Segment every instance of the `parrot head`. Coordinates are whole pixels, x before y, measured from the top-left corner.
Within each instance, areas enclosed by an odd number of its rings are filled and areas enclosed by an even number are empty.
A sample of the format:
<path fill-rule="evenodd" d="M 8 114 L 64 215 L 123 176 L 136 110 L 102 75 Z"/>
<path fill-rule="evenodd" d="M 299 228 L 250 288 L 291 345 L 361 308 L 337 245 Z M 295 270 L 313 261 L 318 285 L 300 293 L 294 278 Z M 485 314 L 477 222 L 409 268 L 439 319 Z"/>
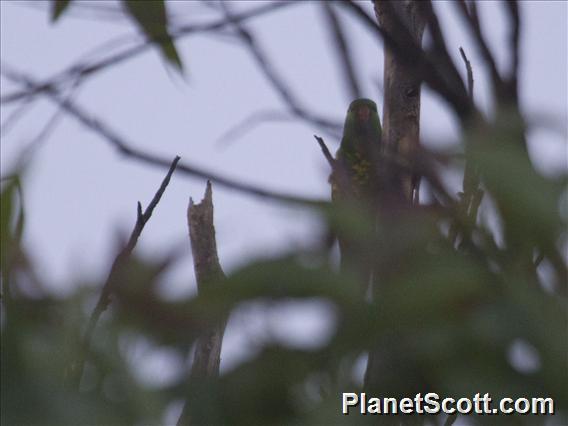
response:
<path fill-rule="evenodd" d="M 349 133 L 353 132 L 358 133 L 373 133 L 380 132 L 381 124 L 377 110 L 377 104 L 370 99 L 364 98 L 356 99 L 350 104 L 347 112 L 347 116 L 345 120 L 345 125 L 344 129 Z"/>
<path fill-rule="evenodd" d="M 351 102 L 348 109 L 346 121 L 346 127 L 354 127 L 360 131 L 364 131 L 368 129 L 373 129 L 380 128 L 380 121 L 378 115 L 376 103 L 370 99 L 364 98 L 360 98 Z"/>

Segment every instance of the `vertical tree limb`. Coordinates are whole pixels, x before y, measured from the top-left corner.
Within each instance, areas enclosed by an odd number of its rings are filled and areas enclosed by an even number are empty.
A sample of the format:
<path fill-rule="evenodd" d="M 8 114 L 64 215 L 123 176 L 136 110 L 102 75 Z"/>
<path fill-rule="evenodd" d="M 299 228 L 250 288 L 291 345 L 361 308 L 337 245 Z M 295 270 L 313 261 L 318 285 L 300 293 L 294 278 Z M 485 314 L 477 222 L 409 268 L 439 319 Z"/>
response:
<path fill-rule="evenodd" d="M 421 77 L 417 71 L 417 63 L 413 65 L 411 57 L 405 64 L 401 62 L 389 47 L 385 44 L 384 64 L 383 140 L 390 152 L 397 153 L 409 159 L 413 157 L 419 142 L 420 102 L 420 93 Z M 418 10 L 419 6 L 418 2 L 412 0 L 398 1 L 384 1 L 374 0 L 374 10 L 379 25 L 396 39 L 401 30 L 398 24 L 401 20 L 416 42 L 420 46 L 426 23 L 422 15 Z M 417 200 L 418 194 L 418 180 L 416 175 L 412 173 L 401 173 L 395 181 L 403 195 L 409 200 Z"/>
<path fill-rule="evenodd" d="M 215 284 L 224 279 L 225 275 L 220 265 L 218 258 L 213 220 L 212 186 L 208 180 L 204 198 L 200 203 L 196 204 L 190 199 L 187 216 L 198 291 L 200 293 L 206 292 L 208 287 Z M 217 378 L 219 373 L 222 343 L 226 322 L 226 320 L 205 331 L 196 342 L 194 359 L 190 374 L 190 383 L 192 378 Z M 187 402 L 178 422 L 178 426 L 191 424 L 191 408 Z"/>
<path fill-rule="evenodd" d="M 384 52 L 384 92 L 383 115 L 383 138 L 388 154 L 400 156 L 413 162 L 419 149 L 420 97 L 421 76 L 417 65 L 419 59 L 407 55 L 404 62 L 400 60 L 400 55 L 396 55 L 386 42 Z M 393 38 L 400 41 L 403 31 L 411 34 L 413 43 L 420 46 L 426 23 L 424 13 L 418 10 L 420 6 L 418 1 L 410 0 L 398 1 L 374 0 L 374 10 L 380 29 Z M 370 349 L 364 381 L 364 387 L 370 391 L 380 389 L 401 379 L 388 374 L 392 366 L 401 360 L 393 360 L 381 346 Z M 388 173 L 394 194 L 411 202 L 418 203 L 418 183 L 417 174 L 411 164 L 410 171 L 395 167 L 390 167 Z M 414 386 L 420 387 L 419 381 L 415 380 Z M 414 373 L 409 371 L 409 377 L 413 377 Z M 376 281 L 372 284 L 376 287 Z"/>

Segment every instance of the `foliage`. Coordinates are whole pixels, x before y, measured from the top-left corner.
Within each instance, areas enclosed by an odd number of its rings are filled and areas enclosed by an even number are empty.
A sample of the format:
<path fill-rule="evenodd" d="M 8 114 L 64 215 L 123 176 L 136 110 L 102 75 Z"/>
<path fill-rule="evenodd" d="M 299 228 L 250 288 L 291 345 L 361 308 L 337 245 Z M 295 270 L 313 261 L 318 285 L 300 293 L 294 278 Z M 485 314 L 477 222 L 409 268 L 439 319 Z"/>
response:
<path fill-rule="evenodd" d="M 82 348 L 80 339 L 95 289 L 86 287 L 60 300 L 29 284 L 33 269 L 15 235 L 22 222 L 11 219 L 20 216 L 15 198 L 18 179 L 11 180 L 2 190 L 3 315 L 2 344 L 2 414 L 6 424 L 36 423 L 77 424 L 86 419 L 95 424 L 157 423 L 168 402 L 189 397 L 199 423 L 271 424 L 320 422 L 323 418 L 352 423 L 338 414 L 338 392 L 361 389 L 351 374 L 354 360 L 372 345 L 381 348 L 389 368 L 381 394 L 408 395 L 418 388 L 456 396 L 472 395 L 481 390 L 495 396 L 553 396 L 559 409 L 567 409 L 567 362 L 566 298 L 543 288 L 536 270 L 520 263 L 518 249 L 524 245 L 556 244 L 563 224 L 557 207 L 561 197 L 561 183 L 536 174 L 519 147 L 512 144 L 496 154 L 505 156 L 514 175 L 494 171 L 498 160 L 481 149 L 470 154 L 487 178 L 486 188 L 499 207 L 503 230 L 511 229 L 511 244 L 498 247 L 487 229 L 475 228 L 467 248 L 457 251 L 442 230 L 443 217 L 436 213 L 414 209 L 380 216 L 376 236 L 360 228 L 366 221 L 363 212 L 352 209 L 322 211 L 322 219 L 337 231 L 357 235 L 361 250 L 374 253 L 382 277 L 380 297 L 370 305 L 361 300 L 355 275 L 337 274 L 327 266 L 325 250 L 308 253 L 293 253 L 283 258 L 253 262 L 232 274 L 226 281 L 193 299 L 166 303 L 153 291 L 162 270 L 151 260 L 133 260 L 125 267 L 123 284 L 117 293 L 110 318 L 99 326 L 81 394 L 67 388 L 64 380 Z M 177 382 L 160 389 L 148 389 L 133 376 L 127 350 L 120 346 L 125 336 L 143 336 L 157 347 L 170 347 L 183 358 L 200 332 L 244 303 L 254 301 L 268 306 L 292 300 L 325 300 L 333 307 L 334 331 L 327 344 L 314 350 L 292 349 L 278 342 L 267 342 L 255 359 L 222 376 L 219 382 L 197 381 L 188 387 L 183 374 Z M 508 355 L 513 344 L 520 341 L 535 349 L 539 364 L 530 372 L 514 367 Z M 538 185 L 540 192 L 526 191 Z"/>

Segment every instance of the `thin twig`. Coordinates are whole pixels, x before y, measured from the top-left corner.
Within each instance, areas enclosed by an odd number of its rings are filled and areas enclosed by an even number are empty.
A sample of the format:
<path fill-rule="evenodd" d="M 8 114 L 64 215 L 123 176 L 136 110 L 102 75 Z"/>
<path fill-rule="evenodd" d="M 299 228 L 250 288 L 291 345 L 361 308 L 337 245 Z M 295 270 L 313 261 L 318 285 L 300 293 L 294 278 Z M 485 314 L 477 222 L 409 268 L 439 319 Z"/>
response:
<path fill-rule="evenodd" d="M 511 69 L 507 78 L 510 89 L 509 94 L 515 97 L 516 100 L 518 89 L 518 73 L 520 58 L 520 17 L 518 7 L 518 2 L 515 0 L 510 0 L 505 2 L 509 15 L 511 29 L 509 47 L 512 56 L 511 65 Z"/>
<path fill-rule="evenodd" d="M 267 79 L 278 94 L 293 114 L 315 125 L 332 130 L 337 130 L 337 125 L 334 121 L 316 114 L 304 108 L 285 81 L 279 74 L 261 47 L 252 31 L 243 25 L 242 20 L 237 20 L 235 15 L 232 14 L 226 2 L 221 2 L 220 4 L 225 14 L 225 19 L 231 23 L 235 29 L 237 34 L 241 39 L 244 45 L 248 50 Z"/>
<path fill-rule="evenodd" d="M 58 106 L 53 114 L 40 131 L 25 147 L 21 157 L 25 161 L 33 155 L 34 153 L 41 145 L 55 130 L 60 121 L 64 118 L 65 114 L 64 109 Z M 76 93 L 79 83 L 77 80 L 70 89 L 68 94 L 66 95 L 65 100 L 68 101 L 72 100 Z"/>
<path fill-rule="evenodd" d="M 238 123 L 227 130 L 215 141 L 220 144 L 227 145 L 233 142 L 237 139 L 243 137 L 246 133 L 251 131 L 258 126 L 264 124 L 274 122 L 284 122 L 296 120 L 297 118 L 289 113 L 289 112 L 277 110 L 261 110 L 251 114 Z M 340 130 L 340 125 L 337 123 L 337 132 L 333 132 L 332 137 L 333 136 L 338 136 L 337 134 Z M 323 128 L 322 131 L 326 131 L 326 133 L 332 133 L 330 130 Z"/>
<path fill-rule="evenodd" d="M 153 211 L 159 202 L 163 194 L 180 159 L 177 155 L 172 162 L 168 171 L 159 188 L 143 213 L 140 201 L 137 204 L 137 219 L 128 241 L 121 251 L 119 252 L 114 261 L 97 303 L 90 317 L 85 334 L 80 358 L 73 372 L 72 381 L 73 386 L 78 390 L 83 373 L 85 363 L 89 353 L 94 330 L 102 313 L 106 310 L 110 302 L 110 297 L 119 281 L 120 272 L 133 251 L 145 225 L 152 216 Z"/>
<path fill-rule="evenodd" d="M 361 97 L 361 92 L 353 59 L 352 54 L 345 36 L 343 27 L 335 11 L 331 2 L 323 2 L 322 5 L 327 22 L 335 44 L 336 50 L 339 54 L 340 63 L 344 76 L 344 78 L 348 83 L 350 99 L 356 99 Z"/>
<path fill-rule="evenodd" d="M 95 20 L 99 22 L 103 21 L 108 22 L 114 21 L 115 22 L 123 21 L 125 19 L 124 12 L 118 3 L 115 7 L 103 5 L 103 2 L 95 2 L 99 4 L 92 4 L 88 2 L 83 2 L 77 1 L 65 11 L 65 15 L 78 19 L 86 20 L 87 19 L 91 21 Z M 23 1 L 21 2 L 14 2 L 14 4 L 23 6 L 29 9 L 45 12 L 49 12 L 50 2 Z"/>
<path fill-rule="evenodd" d="M 456 3 L 463 18 L 466 22 L 469 29 L 476 41 L 477 46 L 486 63 L 489 68 L 494 89 L 498 99 L 501 100 L 504 88 L 503 81 L 498 70 L 495 59 L 487 43 L 482 31 L 477 10 L 477 6 L 475 2 L 471 2 L 469 11 L 465 0 L 460 0 Z"/>
<path fill-rule="evenodd" d="M 100 120 L 94 117 L 85 109 L 76 103 L 69 100 L 62 99 L 52 87 L 47 90 L 42 90 L 41 93 L 59 106 L 86 127 L 100 136 L 114 147 L 122 154 L 145 163 L 167 168 L 171 162 L 167 159 L 137 148 L 131 143 L 126 140 Z M 180 163 L 177 168 L 178 172 L 191 176 L 209 180 L 221 186 L 257 196 L 274 200 L 305 205 L 318 205 L 326 201 L 296 195 L 273 191 L 256 186 L 243 183 L 218 175 L 187 163 Z M 20 73 L 15 72 L 4 66 L 2 73 L 7 79 L 18 82 L 32 89 L 37 86 L 33 79 Z"/>
<path fill-rule="evenodd" d="M 463 181 L 463 192 L 460 193 L 460 201 L 458 207 L 458 213 L 460 221 L 465 219 L 465 226 L 456 219 L 452 224 L 449 231 L 449 239 L 454 246 L 459 236 L 458 231 L 459 226 L 463 227 L 462 236 L 465 239 L 469 239 L 477 221 L 478 211 L 484 195 L 484 191 L 479 188 L 480 181 L 478 168 L 472 164 L 471 159 L 466 158 Z M 466 67 L 468 84 L 468 91 L 472 104 L 474 95 L 474 82 L 472 66 L 462 47 L 460 47 L 459 51 Z"/>
<path fill-rule="evenodd" d="M 0 102 L 4 104 L 8 104 L 19 100 L 40 94 L 42 92 L 57 89 L 59 85 L 71 79 L 77 78 L 82 79 L 92 76 L 98 72 L 111 66 L 133 58 L 153 47 L 155 45 L 146 40 L 142 43 L 125 49 L 120 52 L 110 55 L 98 61 L 88 64 L 76 64 L 64 71 L 45 81 L 38 84 L 32 89 L 28 88 L 24 90 L 13 92 L 0 98 Z M 229 25 L 228 18 L 223 18 L 209 23 L 184 25 L 173 29 L 170 35 L 173 40 L 192 34 L 217 31 Z M 294 2 L 277 2 L 259 7 L 253 10 L 234 15 L 231 19 L 231 23 L 244 21 L 273 11 L 289 5 L 298 4 Z"/>
<path fill-rule="evenodd" d="M 5 135 L 16 125 L 17 121 L 21 119 L 31 108 L 34 104 L 33 105 L 32 99 L 27 99 L 18 106 L 18 107 L 11 112 L 8 116 L 0 125 L 0 134 Z"/>
<path fill-rule="evenodd" d="M 473 73 L 470 61 L 468 59 L 462 47 L 460 46 L 459 50 L 462 58 L 466 66 L 468 83 L 468 92 L 469 96 L 473 103 L 474 95 L 474 84 Z"/>
<path fill-rule="evenodd" d="M 314 135 L 314 137 L 318 143 L 322 151 L 324 156 L 333 170 L 336 166 L 336 160 L 334 159 L 325 142 L 320 136 Z"/>
<path fill-rule="evenodd" d="M 462 92 L 465 88 L 463 86 L 463 82 L 457 68 L 450 55 L 446 45 L 446 38 L 443 33 L 439 20 L 434 10 L 431 0 L 426 1 L 417 2 L 416 10 L 422 14 L 428 24 L 433 41 L 435 56 L 434 62 L 438 67 L 439 69 L 443 70 L 448 79 L 456 86 L 455 90 L 458 92 Z"/>

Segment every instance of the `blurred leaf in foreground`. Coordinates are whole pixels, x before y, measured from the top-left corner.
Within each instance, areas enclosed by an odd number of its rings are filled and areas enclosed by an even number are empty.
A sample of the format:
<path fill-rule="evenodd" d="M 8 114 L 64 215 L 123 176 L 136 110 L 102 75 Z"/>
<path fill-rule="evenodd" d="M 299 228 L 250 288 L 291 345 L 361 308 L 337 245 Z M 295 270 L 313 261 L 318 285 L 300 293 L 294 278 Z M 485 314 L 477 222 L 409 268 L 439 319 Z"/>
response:
<path fill-rule="evenodd" d="M 56 22 L 62 15 L 70 5 L 72 0 L 52 0 L 52 11 L 51 18 L 52 22 Z"/>
<path fill-rule="evenodd" d="M 181 60 L 175 47 L 174 42 L 168 31 L 168 24 L 166 6 L 164 0 L 141 1 L 137 0 L 124 0 L 124 4 L 127 11 L 140 27 L 150 41 L 158 45 L 168 62 L 174 66 L 179 72 L 183 72 L 183 65 Z"/>

